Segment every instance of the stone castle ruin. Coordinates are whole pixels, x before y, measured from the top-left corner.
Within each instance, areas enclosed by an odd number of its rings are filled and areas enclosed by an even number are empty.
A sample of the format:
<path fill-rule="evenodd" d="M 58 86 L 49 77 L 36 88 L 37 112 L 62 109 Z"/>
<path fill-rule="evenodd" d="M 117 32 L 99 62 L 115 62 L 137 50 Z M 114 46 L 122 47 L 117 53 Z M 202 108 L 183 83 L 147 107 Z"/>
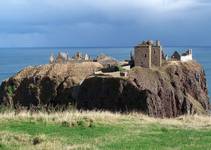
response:
<path fill-rule="evenodd" d="M 149 41 L 144 41 L 140 44 L 134 47 L 134 55 L 131 54 L 131 59 L 132 65 L 130 66 L 138 66 L 146 68 L 159 67 L 161 67 L 163 61 L 178 61 L 185 62 L 190 61 L 193 59 L 192 56 L 192 49 L 190 49 L 185 52 L 180 54 L 179 52 L 175 51 L 171 57 L 171 59 L 168 59 L 168 56 L 164 54 L 160 41 L 153 42 L 152 40 L 147 40 Z"/>
<path fill-rule="evenodd" d="M 55 55 L 52 53 L 49 59 L 49 63 L 52 64 L 57 63 L 64 64 L 68 62 L 78 62 L 89 61 L 91 60 L 89 56 L 87 55 L 89 54 L 86 54 L 84 55 L 79 52 L 78 52 L 72 57 L 70 57 L 68 53 L 62 52 L 60 51 L 57 56 L 53 56 Z"/>
<path fill-rule="evenodd" d="M 183 53 L 180 53 L 176 51 L 173 54 L 170 59 L 169 59 L 167 55 L 165 55 L 162 47 L 159 40 L 155 41 L 149 40 L 148 41 L 144 41 L 140 44 L 134 47 L 134 52 L 129 55 L 131 56 L 130 60 L 125 60 L 126 65 L 124 66 L 120 66 L 122 67 L 129 66 L 127 67 L 131 68 L 135 66 L 139 66 L 145 68 L 161 67 L 163 62 L 170 61 L 178 61 L 185 62 L 193 60 L 192 55 L 192 49 L 190 49 Z M 52 53 L 49 59 L 49 63 L 51 64 L 58 63 L 62 64 L 70 62 L 76 63 L 85 62 L 98 62 L 104 66 L 108 66 L 105 68 L 110 68 L 109 66 L 115 67 L 119 65 L 119 61 L 105 55 L 98 56 L 96 59 L 91 59 L 88 54 L 82 54 L 78 51 L 74 56 L 70 57 L 68 53 L 62 52 L 60 51 L 56 57 Z"/>
<path fill-rule="evenodd" d="M 140 66 L 146 68 L 151 68 L 153 66 L 161 67 L 162 63 L 162 48 L 160 44 L 160 41 L 156 41 L 155 43 L 152 41 L 143 41 L 143 42 L 135 47 L 134 54 L 134 65 L 136 66 Z"/>

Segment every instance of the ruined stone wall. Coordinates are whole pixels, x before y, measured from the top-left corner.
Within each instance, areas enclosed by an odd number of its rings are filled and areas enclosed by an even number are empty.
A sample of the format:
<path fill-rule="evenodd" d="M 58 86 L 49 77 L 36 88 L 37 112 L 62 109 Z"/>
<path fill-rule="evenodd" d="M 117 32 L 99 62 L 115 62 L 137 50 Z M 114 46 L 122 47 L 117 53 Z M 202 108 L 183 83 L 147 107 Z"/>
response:
<path fill-rule="evenodd" d="M 155 66 L 161 67 L 162 63 L 162 50 L 161 46 L 153 46 L 152 49 L 151 53 L 151 57 L 152 65 Z"/>
<path fill-rule="evenodd" d="M 135 47 L 134 60 L 135 66 L 139 66 L 147 68 L 151 68 L 151 49 L 152 47 L 147 45 L 145 46 L 142 45 L 140 46 Z"/>

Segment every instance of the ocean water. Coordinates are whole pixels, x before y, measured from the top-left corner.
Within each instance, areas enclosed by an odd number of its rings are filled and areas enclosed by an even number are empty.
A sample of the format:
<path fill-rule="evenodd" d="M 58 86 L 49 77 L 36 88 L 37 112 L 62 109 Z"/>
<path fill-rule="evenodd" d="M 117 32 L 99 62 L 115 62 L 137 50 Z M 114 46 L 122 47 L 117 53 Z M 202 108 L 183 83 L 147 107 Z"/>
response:
<path fill-rule="evenodd" d="M 130 55 L 130 53 L 134 49 L 129 47 L 119 48 L 106 48 L 98 47 L 100 48 L 93 47 L 95 48 L 86 48 L 66 47 L 60 48 L 0 48 L 0 82 L 15 74 L 19 71 L 25 67 L 30 66 L 28 65 L 34 66 L 48 63 L 50 54 L 52 53 L 56 54 L 60 51 L 67 52 L 70 54 L 68 55 L 73 55 L 77 52 L 79 51 L 83 53 L 86 53 L 92 57 L 95 57 L 103 53 L 113 57 L 119 60 L 122 60 L 129 59 Z M 164 52 L 170 56 L 175 50 L 181 51 L 189 48 L 193 49 L 193 55 L 194 59 L 201 63 L 205 70 L 208 86 L 209 91 L 209 95 L 210 95 L 211 89 L 211 47 L 164 47 Z"/>

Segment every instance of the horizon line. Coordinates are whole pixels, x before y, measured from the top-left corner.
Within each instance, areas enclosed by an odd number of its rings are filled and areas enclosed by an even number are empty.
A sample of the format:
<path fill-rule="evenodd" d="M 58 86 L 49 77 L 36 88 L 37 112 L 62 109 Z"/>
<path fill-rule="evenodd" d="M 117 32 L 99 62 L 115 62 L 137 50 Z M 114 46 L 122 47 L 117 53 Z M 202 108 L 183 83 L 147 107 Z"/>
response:
<path fill-rule="evenodd" d="M 10 47 L 5 46 L 5 47 L 0 47 L 0 49 L 4 49 L 5 48 L 5 49 L 16 48 L 25 48 L 23 49 L 30 48 L 133 48 L 136 46 L 18 46 Z M 188 47 L 191 48 L 206 47 L 211 47 L 211 45 L 164 45 L 161 47 L 186 47 L 184 48 Z"/>

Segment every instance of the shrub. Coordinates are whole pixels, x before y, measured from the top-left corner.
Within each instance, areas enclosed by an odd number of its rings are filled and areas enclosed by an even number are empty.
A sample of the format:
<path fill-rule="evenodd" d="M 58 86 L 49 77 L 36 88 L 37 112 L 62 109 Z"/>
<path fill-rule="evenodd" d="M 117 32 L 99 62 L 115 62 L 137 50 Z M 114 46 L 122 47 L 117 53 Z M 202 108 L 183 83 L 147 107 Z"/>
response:
<path fill-rule="evenodd" d="M 118 66 L 117 65 L 118 71 L 122 72 L 126 70 L 121 66 L 119 65 Z"/>
<path fill-rule="evenodd" d="M 36 145 L 42 143 L 44 140 L 40 137 L 35 137 L 35 139 L 34 137 L 32 141 L 33 145 Z"/>
<path fill-rule="evenodd" d="M 77 125 L 80 127 L 87 127 L 88 125 L 86 121 L 82 119 L 78 121 L 77 120 Z"/>
<path fill-rule="evenodd" d="M 65 121 L 64 121 L 60 124 L 64 127 L 70 127 L 70 126 L 69 122 Z"/>
<path fill-rule="evenodd" d="M 0 113 L 5 113 L 10 112 L 14 110 L 12 107 L 3 105 L 0 105 Z"/>
<path fill-rule="evenodd" d="M 77 126 L 82 127 L 88 127 L 92 128 L 96 126 L 94 126 L 94 121 L 91 119 L 85 117 L 83 118 L 78 121 L 77 122 Z"/>
<path fill-rule="evenodd" d="M 163 132 L 168 132 L 168 129 L 164 127 L 162 127 L 161 130 Z"/>
<path fill-rule="evenodd" d="M 14 93 L 16 89 L 14 85 L 9 85 L 7 90 L 7 94 L 11 97 L 15 96 L 14 95 Z"/>

